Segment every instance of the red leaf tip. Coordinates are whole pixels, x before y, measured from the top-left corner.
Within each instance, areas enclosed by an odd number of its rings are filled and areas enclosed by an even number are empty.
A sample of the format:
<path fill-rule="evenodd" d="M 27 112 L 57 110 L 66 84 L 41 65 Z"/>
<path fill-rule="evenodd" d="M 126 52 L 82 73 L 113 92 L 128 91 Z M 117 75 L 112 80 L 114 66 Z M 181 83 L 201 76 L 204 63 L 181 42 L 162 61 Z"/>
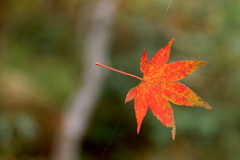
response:
<path fill-rule="evenodd" d="M 200 61 L 198 65 L 200 66 L 201 65 L 206 65 L 208 63 L 204 61 Z"/>
<path fill-rule="evenodd" d="M 141 125 L 138 124 L 137 127 L 137 134 L 139 134 Z"/>
<path fill-rule="evenodd" d="M 168 46 L 170 47 L 175 39 L 176 38 L 174 38 L 170 40 L 167 45 Z"/>
<path fill-rule="evenodd" d="M 175 140 L 176 131 L 176 127 L 175 126 L 173 127 L 171 133 L 172 131 L 172 139 Z"/>
<path fill-rule="evenodd" d="M 209 106 L 204 107 L 209 110 L 213 108 L 211 107 L 208 105 Z"/>

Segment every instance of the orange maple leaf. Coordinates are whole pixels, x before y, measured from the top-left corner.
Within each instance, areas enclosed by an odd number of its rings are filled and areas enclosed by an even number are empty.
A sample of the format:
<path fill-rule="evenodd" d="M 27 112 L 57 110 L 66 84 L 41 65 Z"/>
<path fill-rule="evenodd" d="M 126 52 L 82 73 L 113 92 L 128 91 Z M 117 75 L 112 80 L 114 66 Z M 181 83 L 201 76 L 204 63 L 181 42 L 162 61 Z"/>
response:
<path fill-rule="evenodd" d="M 186 86 L 177 81 L 192 73 L 198 67 L 207 63 L 203 61 L 178 61 L 167 64 L 166 63 L 169 57 L 171 44 L 174 40 L 173 38 L 168 44 L 157 52 L 153 57 L 151 61 L 149 61 L 145 50 L 144 48 L 140 64 L 140 69 L 143 74 L 143 78 L 138 77 L 106 66 L 96 62 L 95 64 L 112 70 L 138 79 L 142 81 L 138 86 L 134 88 L 129 91 L 125 100 L 125 103 L 131 100 L 135 99 L 134 103 L 134 107 L 137 121 L 137 133 L 139 133 L 142 122 L 146 114 L 149 106 L 153 113 L 161 122 L 164 125 L 172 128 L 172 138 L 175 139 L 176 129 L 172 107 L 169 103 L 169 101 L 178 105 L 197 106 L 205 107 L 207 109 L 212 109 L 207 103 L 202 100 L 199 96 Z"/>

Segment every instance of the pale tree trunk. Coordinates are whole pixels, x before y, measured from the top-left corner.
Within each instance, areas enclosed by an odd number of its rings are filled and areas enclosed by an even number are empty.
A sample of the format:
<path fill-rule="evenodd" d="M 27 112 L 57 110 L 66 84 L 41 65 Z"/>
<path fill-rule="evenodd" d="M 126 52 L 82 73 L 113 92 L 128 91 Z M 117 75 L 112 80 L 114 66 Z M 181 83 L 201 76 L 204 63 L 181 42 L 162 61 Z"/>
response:
<path fill-rule="evenodd" d="M 81 77 L 82 77 L 80 86 L 69 105 L 68 105 L 63 113 L 63 117 L 62 126 L 59 132 L 59 135 L 57 135 L 53 146 L 53 150 L 51 160 L 76 160 L 80 153 L 79 149 L 79 145 L 88 127 L 91 116 L 96 106 L 96 102 L 100 94 L 106 74 L 106 70 L 100 67 L 94 65 L 95 62 L 99 62 L 101 63 L 108 64 L 109 62 L 108 50 L 110 46 L 110 42 L 111 28 L 114 18 L 115 13 L 120 0 L 101 0 L 97 2 L 96 7 L 92 11 L 93 16 L 92 16 L 89 30 L 86 35 L 84 47 L 83 65 L 82 69 L 83 71 Z"/>

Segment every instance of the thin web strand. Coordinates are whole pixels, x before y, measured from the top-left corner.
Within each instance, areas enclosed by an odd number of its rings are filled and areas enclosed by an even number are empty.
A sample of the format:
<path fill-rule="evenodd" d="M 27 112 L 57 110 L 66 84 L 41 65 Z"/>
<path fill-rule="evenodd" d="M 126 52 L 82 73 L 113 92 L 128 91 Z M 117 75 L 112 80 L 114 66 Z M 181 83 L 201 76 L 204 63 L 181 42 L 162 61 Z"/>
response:
<path fill-rule="evenodd" d="M 168 12 L 173 0 L 169 0 L 171 1 L 169 2 L 166 10 L 164 13 L 164 14 L 162 18 L 157 26 L 158 26 L 157 29 L 156 34 L 155 34 L 151 43 L 150 48 L 150 50 L 153 44 L 156 39 L 157 36 L 160 31 L 161 27 L 162 29 L 163 21 L 165 20 L 167 12 Z"/>
<path fill-rule="evenodd" d="M 105 156 L 107 152 L 107 150 L 111 144 L 113 140 L 117 130 L 120 124 L 120 123 L 125 115 L 127 110 L 128 110 L 129 107 L 124 107 L 122 113 L 122 114 L 119 120 L 116 124 L 116 126 L 113 131 L 110 137 L 107 145 L 104 150 L 104 153 L 102 155 L 101 160 L 104 160 Z"/>

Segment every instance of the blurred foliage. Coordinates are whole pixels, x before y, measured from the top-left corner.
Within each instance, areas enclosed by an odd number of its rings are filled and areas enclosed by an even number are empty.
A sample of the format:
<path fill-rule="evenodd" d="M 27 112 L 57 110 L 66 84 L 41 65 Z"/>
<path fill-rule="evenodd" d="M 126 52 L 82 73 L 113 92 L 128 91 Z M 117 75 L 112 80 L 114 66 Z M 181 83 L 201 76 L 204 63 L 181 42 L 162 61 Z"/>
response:
<path fill-rule="evenodd" d="M 236 160 L 240 159 L 240 123 L 239 119 L 240 69 L 240 44 L 240 18 L 240 1 L 229 0 L 211 1 L 204 0 L 198 1 L 172 1 L 169 8 L 170 0 L 135 0 L 129 1 L 123 0 L 121 4 L 114 22 L 110 57 L 112 61 L 112 67 L 140 76 L 139 61 L 143 48 L 147 49 L 148 55 L 152 56 L 172 38 L 176 38 L 173 44 L 169 61 L 184 60 L 203 60 L 208 62 L 207 66 L 202 67 L 182 81 L 192 89 L 214 108 L 210 111 L 200 108 L 183 107 L 173 105 L 177 129 L 176 141 L 171 140 L 170 130 L 165 127 L 149 112 L 144 120 L 140 134 L 136 135 L 136 125 L 133 107 L 133 101 L 124 105 L 124 99 L 128 91 L 140 82 L 130 77 L 111 72 L 105 84 L 104 89 L 90 127 L 83 143 L 82 157 L 87 160 L 103 159 L 120 160 L 124 159 L 179 160 L 217 159 L 225 160 L 229 159 Z M 85 33 L 88 31 L 89 21 L 96 0 L 34 0 L 25 0 L 21 1 L 11 0 L 0 0 L 0 7 L 0 155 L 22 159 L 48 159 L 51 148 L 53 134 L 58 126 L 61 118 L 60 111 L 76 88 L 81 80 L 81 75 L 82 50 Z"/>

